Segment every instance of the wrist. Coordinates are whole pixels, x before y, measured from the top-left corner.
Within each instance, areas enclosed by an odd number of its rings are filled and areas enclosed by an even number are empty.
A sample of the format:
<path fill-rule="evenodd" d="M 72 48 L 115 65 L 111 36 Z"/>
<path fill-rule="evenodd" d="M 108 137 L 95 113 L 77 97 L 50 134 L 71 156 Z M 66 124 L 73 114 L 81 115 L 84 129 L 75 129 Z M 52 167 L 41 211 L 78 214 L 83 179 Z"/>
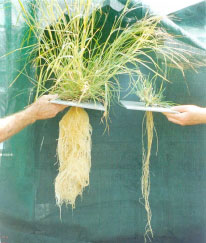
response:
<path fill-rule="evenodd" d="M 27 120 L 28 124 L 32 124 L 32 123 L 36 122 L 37 118 L 36 114 L 35 109 L 34 110 L 32 106 L 27 107 L 24 111 L 25 116 L 25 120 Z"/>
<path fill-rule="evenodd" d="M 206 125 L 206 108 L 204 107 L 205 108 L 201 108 L 201 117 L 202 123 L 205 123 Z"/>

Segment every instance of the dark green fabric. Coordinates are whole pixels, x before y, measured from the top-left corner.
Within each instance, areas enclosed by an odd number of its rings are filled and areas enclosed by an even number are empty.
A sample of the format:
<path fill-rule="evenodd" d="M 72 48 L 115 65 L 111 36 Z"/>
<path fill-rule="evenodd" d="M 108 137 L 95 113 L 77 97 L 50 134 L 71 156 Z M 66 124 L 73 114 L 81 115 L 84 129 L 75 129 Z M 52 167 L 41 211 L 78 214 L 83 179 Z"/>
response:
<path fill-rule="evenodd" d="M 191 35 L 195 37 L 202 45 L 206 50 L 206 2 L 202 1 L 201 3 L 194 5 L 174 13 L 173 18 L 171 14 L 171 16 L 174 22 L 186 31 Z"/>
<path fill-rule="evenodd" d="M 129 111 L 116 104 L 112 106 L 110 120 L 110 133 L 104 133 L 105 125 L 101 123 L 101 112 L 88 110 L 91 124 L 93 128 L 92 141 L 92 167 L 90 177 L 90 186 L 85 189 L 83 197 L 77 199 L 76 208 L 72 211 L 70 207 L 62 207 L 62 220 L 61 222 L 59 208 L 55 205 L 54 180 L 57 174 L 56 149 L 58 134 L 58 123 L 64 113 L 59 114 L 55 119 L 40 121 L 25 129 L 3 144 L 3 148 L 0 167 L 0 240 L 10 243 L 59 243 L 63 242 L 76 243 L 96 242 L 121 243 L 143 243 L 144 228 L 146 223 L 146 214 L 144 208 L 139 202 L 141 195 L 141 184 L 142 128 L 143 112 Z M 152 243 L 206 243 L 206 174 L 205 143 L 206 125 L 187 127 L 181 127 L 168 122 L 162 114 L 154 114 L 156 128 L 158 136 L 158 154 L 157 150 L 157 142 L 154 138 L 151 160 L 151 191 L 150 200 L 152 212 L 152 225 L 155 237 Z M 28 104 L 29 97 L 33 95 L 31 82 L 23 74 L 10 89 L 9 84 L 25 64 L 26 53 L 17 52 L 0 60 L 0 110 L 1 116 L 21 110 Z M 170 70 L 169 78 L 173 83 L 167 85 L 166 94 L 166 99 L 181 104 L 194 104 L 206 106 L 206 69 L 200 69 L 197 74 L 189 69 L 183 78 L 180 72 L 176 70 Z M 8 5 L 1 5 L 4 1 L 0 0 L 0 14 L 4 14 L 5 20 L 1 26 L 0 38 L 1 42 L 0 56 L 20 46 L 25 36 L 27 29 L 21 20 L 17 26 L 11 21 L 14 16 L 13 8 Z M 123 85 L 127 86 L 128 80 L 126 76 L 118 77 Z M 27 68 L 28 76 L 32 76 L 33 69 Z M 196 8 L 196 16 L 200 15 L 198 11 L 202 12 L 202 8 Z M 206 40 L 200 40 L 202 44 Z M 188 29 L 191 24 L 187 24 Z"/>

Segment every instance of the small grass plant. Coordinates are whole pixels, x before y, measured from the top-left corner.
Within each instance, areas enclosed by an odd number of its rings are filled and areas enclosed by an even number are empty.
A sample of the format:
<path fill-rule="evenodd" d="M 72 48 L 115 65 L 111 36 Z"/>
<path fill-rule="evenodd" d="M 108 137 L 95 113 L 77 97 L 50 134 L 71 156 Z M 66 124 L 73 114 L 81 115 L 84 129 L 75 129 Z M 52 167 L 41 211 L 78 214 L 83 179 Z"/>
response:
<path fill-rule="evenodd" d="M 153 239 L 153 232 L 151 224 L 152 214 L 149 201 L 150 189 L 150 159 L 153 140 L 154 136 L 154 132 L 156 132 L 154 124 L 153 112 L 147 110 L 143 119 L 142 128 L 142 169 L 141 184 L 142 198 L 141 202 L 144 206 L 146 211 L 147 217 L 147 223 L 145 227 L 145 232 L 144 237 L 145 241 Z M 157 83 L 158 78 L 155 74 L 152 79 L 148 74 L 148 76 L 140 75 L 138 81 L 134 81 L 133 86 L 133 91 L 137 96 L 140 100 L 142 102 L 147 106 L 163 107 L 167 108 L 174 104 L 170 102 L 164 101 L 164 91 L 163 87 L 164 85 L 164 81 L 162 81 L 159 88 L 156 87 L 158 82 Z M 158 136 L 157 138 L 157 149 L 158 147 Z"/>

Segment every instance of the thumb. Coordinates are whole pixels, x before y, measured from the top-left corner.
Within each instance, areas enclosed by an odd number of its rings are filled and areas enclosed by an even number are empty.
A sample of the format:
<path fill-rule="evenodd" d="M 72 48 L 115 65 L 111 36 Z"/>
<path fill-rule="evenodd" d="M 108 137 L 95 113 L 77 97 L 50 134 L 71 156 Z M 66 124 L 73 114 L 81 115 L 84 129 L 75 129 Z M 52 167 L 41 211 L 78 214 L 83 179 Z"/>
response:
<path fill-rule="evenodd" d="M 58 98 L 58 94 L 53 94 L 55 95 L 45 95 L 45 99 L 46 97 L 48 101 L 54 100 Z"/>

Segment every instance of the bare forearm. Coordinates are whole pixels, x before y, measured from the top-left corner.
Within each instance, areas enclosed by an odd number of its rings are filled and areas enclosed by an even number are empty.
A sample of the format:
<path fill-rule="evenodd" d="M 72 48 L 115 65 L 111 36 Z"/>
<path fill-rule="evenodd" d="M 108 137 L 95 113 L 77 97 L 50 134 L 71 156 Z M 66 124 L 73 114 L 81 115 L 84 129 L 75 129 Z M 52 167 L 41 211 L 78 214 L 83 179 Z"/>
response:
<path fill-rule="evenodd" d="M 17 133 L 27 126 L 33 123 L 37 120 L 47 119 L 55 117 L 57 113 L 63 110 L 67 106 L 52 104 L 50 101 L 57 98 L 57 95 L 44 95 L 24 110 L 20 112 L 7 117 L 3 118 L 0 119 L 0 142 L 1 142 L 9 138 L 13 135 Z"/>
<path fill-rule="evenodd" d="M 201 107 L 202 111 L 200 114 L 200 120 L 201 122 L 199 123 L 206 124 L 206 108 L 202 108 Z"/>
<path fill-rule="evenodd" d="M 0 119 L 0 142 L 1 142 L 9 138 L 13 135 L 17 133 L 27 126 L 35 122 L 35 118 L 32 115 L 32 111 L 30 107 L 20 112 L 4 118 Z"/>

